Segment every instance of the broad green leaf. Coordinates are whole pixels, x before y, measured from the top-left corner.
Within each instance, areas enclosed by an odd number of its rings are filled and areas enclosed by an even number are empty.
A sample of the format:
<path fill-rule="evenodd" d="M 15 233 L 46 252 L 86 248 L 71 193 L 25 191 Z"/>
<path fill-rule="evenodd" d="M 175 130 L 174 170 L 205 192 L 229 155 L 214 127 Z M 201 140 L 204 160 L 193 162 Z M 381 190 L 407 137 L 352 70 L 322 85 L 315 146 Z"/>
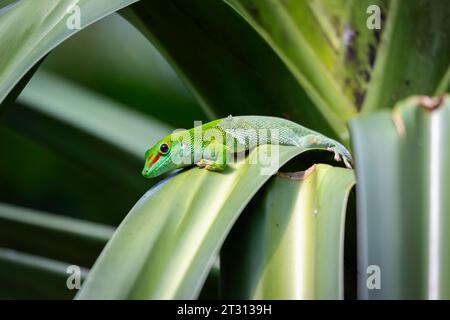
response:
<path fill-rule="evenodd" d="M 442 94 L 447 91 L 450 81 L 450 31 L 450 7 L 447 0 L 428 1 L 424 0 L 396 0 L 389 2 L 389 8 L 386 13 L 387 21 L 382 24 L 383 33 L 377 56 L 377 61 L 368 90 L 368 94 L 363 106 L 363 111 L 371 111 L 384 108 L 392 108 L 398 100 L 410 95 L 423 94 L 427 95 Z"/>
<path fill-rule="evenodd" d="M 273 50 L 247 22 L 224 1 L 182 0 L 170 0 L 166 1 L 142 1 L 120 12 L 154 44 L 172 65 L 211 118 L 232 115 L 245 115 L 249 114 L 283 116 L 330 136 L 335 137 L 346 131 L 344 122 L 339 122 L 334 114 L 317 112 L 316 106 Z"/>
<path fill-rule="evenodd" d="M 347 200 L 350 190 L 355 182 L 353 171 L 320 164 L 312 167 L 306 171 L 272 178 L 251 204 L 244 211 L 228 237 L 221 252 L 221 285 L 223 297 L 230 299 L 344 299 L 344 232 Z"/>
<path fill-rule="evenodd" d="M 73 6 L 78 6 L 80 15 L 80 30 L 81 29 L 111 13 L 137 1 L 135 0 L 42 0 L 36 1 L 22 0 L 0 11 L 0 43 L 5 44 L 0 47 L 0 104 L 7 95 L 26 73 L 53 48 L 79 30 L 68 26 L 68 19 L 74 18 L 77 11 Z"/>
<path fill-rule="evenodd" d="M 6 247 L 16 250 L 24 251 L 29 253 L 88 267 L 91 266 L 115 230 L 111 227 L 94 223 L 53 214 L 50 214 L 15 206 L 0 203 L 0 247 Z"/>
<path fill-rule="evenodd" d="M 69 264 L 54 260 L 27 254 L 18 251 L 2 248 L 0 248 L 0 284 L 0 298 L 5 299 L 70 299 L 75 295 L 75 290 L 69 290 L 67 287 L 67 279 L 70 274 L 66 273 Z M 81 267 L 81 282 L 85 277 L 88 271 Z"/>
<path fill-rule="evenodd" d="M 366 27 L 366 8 L 371 4 L 381 5 L 381 1 L 315 0 L 298 1 L 294 0 L 281 1 L 267 0 L 227 0 L 237 11 L 241 13 L 273 48 L 284 62 L 300 84 L 304 87 L 320 111 L 336 121 L 344 123 L 361 107 L 372 68 L 370 56 L 371 46 L 375 51 L 377 34 Z"/>
<path fill-rule="evenodd" d="M 301 1 L 289 0 L 285 1 L 263 0 L 226 0 L 250 22 L 273 47 L 323 112 L 333 113 L 342 119 L 347 120 L 354 114 L 355 108 L 367 111 L 392 107 L 397 100 L 412 94 L 442 94 L 449 85 L 450 49 L 449 20 L 450 10 L 447 1 L 406 0 L 378 1 L 366 0 L 309 0 Z M 380 28 L 368 29 L 372 22 L 372 18 L 380 20 Z"/>
<path fill-rule="evenodd" d="M 359 297 L 363 299 L 450 299 L 450 277 L 448 273 L 450 266 L 450 201 L 448 195 L 450 188 L 450 126 L 450 99 L 448 95 L 441 99 L 433 99 L 421 96 L 412 97 L 399 103 L 393 111 L 380 111 L 371 115 L 364 115 L 351 121 L 351 132 L 356 161 L 358 221 L 358 274 L 363 275 L 358 278 Z"/>
<path fill-rule="evenodd" d="M 190 299 L 197 298 L 199 291 L 220 248 L 232 225 L 248 202 L 263 184 L 279 167 L 293 157 L 307 150 L 300 148 L 283 146 L 279 146 L 279 161 L 277 165 L 269 167 L 260 161 L 262 156 L 267 157 L 267 147 L 261 146 L 252 151 L 246 160 L 234 164 L 222 173 L 213 173 L 197 168 L 186 170 L 156 186 L 143 196 L 120 225 L 95 264 L 76 298 L 80 299 Z"/>

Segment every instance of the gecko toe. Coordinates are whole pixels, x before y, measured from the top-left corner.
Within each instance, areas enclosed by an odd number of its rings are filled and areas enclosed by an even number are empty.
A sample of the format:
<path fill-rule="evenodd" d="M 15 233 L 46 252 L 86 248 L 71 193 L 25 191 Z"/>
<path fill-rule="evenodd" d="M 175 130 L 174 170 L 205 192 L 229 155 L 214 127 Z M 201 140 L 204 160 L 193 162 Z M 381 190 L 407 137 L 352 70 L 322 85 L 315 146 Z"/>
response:
<path fill-rule="evenodd" d="M 343 159 L 345 166 L 349 169 L 353 169 L 349 161 L 346 157 L 343 157 Z"/>
<path fill-rule="evenodd" d="M 208 164 L 203 160 L 201 160 L 197 162 L 196 165 L 200 168 L 205 168 Z"/>

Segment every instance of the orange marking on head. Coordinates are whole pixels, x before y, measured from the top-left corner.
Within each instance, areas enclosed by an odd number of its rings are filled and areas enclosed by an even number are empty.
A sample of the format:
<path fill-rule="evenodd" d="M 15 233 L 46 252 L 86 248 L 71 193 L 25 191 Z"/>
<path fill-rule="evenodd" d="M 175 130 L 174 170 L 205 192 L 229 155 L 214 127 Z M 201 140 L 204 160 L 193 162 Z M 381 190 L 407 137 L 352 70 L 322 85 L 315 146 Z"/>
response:
<path fill-rule="evenodd" d="M 151 168 L 154 164 L 155 163 L 157 162 L 161 155 L 161 153 L 158 153 L 153 159 L 148 166 L 148 168 Z M 148 160 L 150 160 L 151 156 L 149 156 Z"/>

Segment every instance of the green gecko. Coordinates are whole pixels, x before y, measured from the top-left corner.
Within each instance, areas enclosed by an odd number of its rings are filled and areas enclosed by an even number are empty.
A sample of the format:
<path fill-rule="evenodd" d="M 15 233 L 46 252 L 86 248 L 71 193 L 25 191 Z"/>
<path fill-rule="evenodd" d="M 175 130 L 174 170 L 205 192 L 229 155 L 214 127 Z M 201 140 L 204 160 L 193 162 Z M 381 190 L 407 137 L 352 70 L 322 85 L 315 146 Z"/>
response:
<path fill-rule="evenodd" d="M 270 144 L 305 147 L 314 147 L 325 148 L 330 151 L 334 152 L 336 161 L 343 160 L 347 168 L 351 168 L 352 157 L 347 149 L 340 143 L 321 134 L 286 119 L 264 116 L 230 116 L 226 118 L 219 119 L 191 129 L 175 132 L 156 143 L 153 147 L 146 151 L 144 168 L 142 172 L 144 177 L 151 178 L 176 169 L 194 165 L 204 168 L 210 171 L 223 171 L 227 165 L 227 158 L 236 153 L 249 150 L 259 145 Z"/>

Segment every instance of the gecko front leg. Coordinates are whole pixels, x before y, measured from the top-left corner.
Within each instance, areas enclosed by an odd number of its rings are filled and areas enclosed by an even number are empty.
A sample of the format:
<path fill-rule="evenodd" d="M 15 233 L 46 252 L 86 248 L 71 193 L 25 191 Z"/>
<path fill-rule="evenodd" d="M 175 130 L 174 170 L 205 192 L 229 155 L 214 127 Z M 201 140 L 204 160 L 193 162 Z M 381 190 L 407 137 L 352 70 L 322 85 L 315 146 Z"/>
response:
<path fill-rule="evenodd" d="M 227 166 L 226 162 L 227 150 L 226 146 L 216 142 L 213 142 L 207 145 L 203 151 L 203 155 L 202 159 L 197 162 L 196 165 L 201 168 L 204 168 L 209 171 L 215 171 L 219 172 L 224 170 Z"/>

